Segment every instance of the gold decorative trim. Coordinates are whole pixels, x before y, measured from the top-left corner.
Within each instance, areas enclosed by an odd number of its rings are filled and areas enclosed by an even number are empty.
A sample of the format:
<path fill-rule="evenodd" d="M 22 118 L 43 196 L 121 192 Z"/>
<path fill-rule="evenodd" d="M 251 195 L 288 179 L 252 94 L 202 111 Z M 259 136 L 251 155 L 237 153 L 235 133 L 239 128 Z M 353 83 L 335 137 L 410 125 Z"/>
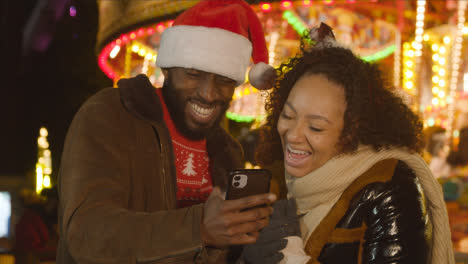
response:
<path fill-rule="evenodd" d="M 160 17 L 176 14 L 189 8 L 196 4 L 200 0 L 117 0 L 97 0 L 99 11 L 99 27 L 96 46 L 99 49 L 108 43 L 102 43 L 109 40 L 107 39 L 114 34 L 123 33 L 122 30 L 127 30 L 150 21 L 152 21 Z"/>

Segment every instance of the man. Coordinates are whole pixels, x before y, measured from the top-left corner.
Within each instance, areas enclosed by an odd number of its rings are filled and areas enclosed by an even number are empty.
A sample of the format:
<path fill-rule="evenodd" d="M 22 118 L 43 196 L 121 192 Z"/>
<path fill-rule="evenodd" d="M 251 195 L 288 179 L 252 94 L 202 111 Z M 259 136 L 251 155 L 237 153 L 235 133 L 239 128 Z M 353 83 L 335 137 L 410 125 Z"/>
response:
<path fill-rule="evenodd" d="M 268 55 L 261 25 L 251 7 L 241 0 L 208 0 L 199 3 L 179 16 L 171 27 L 163 33 L 156 64 L 162 68 L 165 79 L 162 89 L 155 89 L 144 75 L 118 81 L 119 89 L 104 89 L 88 100 L 77 113 L 69 129 L 65 144 L 59 178 L 60 210 L 60 239 L 57 263 L 226 263 L 227 246 L 249 244 L 256 241 L 259 230 L 266 226 L 272 210 L 270 206 L 243 211 L 254 206 L 271 203 L 277 198 L 270 193 L 226 202 L 221 195 L 226 188 L 228 171 L 242 167 L 242 149 L 219 124 L 229 104 L 235 87 L 243 83 L 246 70 L 251 58 L 255 64 L 249 74 L 250 82 L 260 89 L 269 88 L 274 80 L 274 70 L 266 64 Z"/>

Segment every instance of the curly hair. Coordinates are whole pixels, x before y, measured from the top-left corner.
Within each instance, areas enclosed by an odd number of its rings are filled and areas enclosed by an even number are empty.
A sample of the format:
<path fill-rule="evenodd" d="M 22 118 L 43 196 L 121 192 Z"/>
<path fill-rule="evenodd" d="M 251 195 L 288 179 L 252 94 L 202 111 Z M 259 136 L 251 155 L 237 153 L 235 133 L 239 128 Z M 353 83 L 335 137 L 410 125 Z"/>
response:
<path fill-rule="evenodd" d="M 259 147 L 256 154 L 256 158 L 260 165 L 266 165 L 283 158 L 283 152 L 279 135 L 276 129 L 280 114 L 291 90 L 298 79 L 307 74 L 320 74 L 324 76 L 330 81 L 343 87 L 347 104 L 344 116 L 344 127 L 337 147 L 344 153 L 356 151 L 360 144 L 372 146 L 376 151 L 392 146 L 405 147 L 412 151 L 419 152 L 423 149 L 422 130 L 422 123 L 418 116 L 385 84 L 381 72 L 377 66 L 363 61 L 346 48 L 330 46 L 322 48 L 307 47 L 307 39 L 303 38 L 301 42 L 301 52 L 276 69 L 278 78 L 275 86 L 266 101 L 265 108 L 268 114 L 266 120 L 260 131 L 261 138 Z"/>

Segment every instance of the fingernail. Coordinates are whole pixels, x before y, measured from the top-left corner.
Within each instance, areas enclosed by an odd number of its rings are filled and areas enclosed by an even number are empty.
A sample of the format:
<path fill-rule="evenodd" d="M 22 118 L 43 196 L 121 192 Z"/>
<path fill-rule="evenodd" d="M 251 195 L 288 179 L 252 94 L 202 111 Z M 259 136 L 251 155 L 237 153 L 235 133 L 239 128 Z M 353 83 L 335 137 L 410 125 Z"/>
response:
<path fill-rule="evenodd" d="M 275 194 L 269 194 L 268 197 L 268 199 L 272 202 L 276 200 L 277 199 Z"/>

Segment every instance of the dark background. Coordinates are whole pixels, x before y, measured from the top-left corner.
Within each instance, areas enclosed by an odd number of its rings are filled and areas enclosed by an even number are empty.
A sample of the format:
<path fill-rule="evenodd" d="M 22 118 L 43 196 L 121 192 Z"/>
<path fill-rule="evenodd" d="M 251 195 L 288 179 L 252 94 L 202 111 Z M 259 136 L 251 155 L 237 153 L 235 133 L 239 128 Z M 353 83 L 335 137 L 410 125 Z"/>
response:
<path fill-rule="evenodd" d="M 55 179 L 66 132 L 74 114 L 85 100 L 101 88 L 112 85 L 112 81 L 103 74 L 98 67 L 95 51 L 95 43 L 97 31 L 97 5 L 95 0 L 75 1 L 65 0 L 66 4 L 62 17 L 55 21 L 45 21 L 44 25 L 35 30 L 53 36 L 52 40 L 46 49 L 40 51 L 26 50 L 22 48 L 23 41 L 23 31 L 34 10 L 38 0 L 2 0 L 0 8 L 1 26 L 1 45 L 3 70 L 2 75 L 0 114 L 0 176 L 12 176 L 24 177 L 28 174 L 34 173 L 35 164 L 37 159 L 37 139 L 40 127 L 45 126 L 49 132 L 48 138 L 53 161 L 53 172 L 52 179 Z M 73 4 L 77 10 L 77 14 L 74 18 L 69 15 L 69 8 Z"/>
<path fill-rule="evenodd" d="M 0 180 L 9 177 L 34 179 L 35 164 L 37 160 L 37 140 L 41 125 L 49 130 L 48 140 L 52 154 L 53 169 L 52 182 L 56 179 L 66 133 L 74 115 L 84 101 L 100 89 L 111 86 L 113 82 L 98 68 L 95 45 L 98 26 L 98 9 L 97 0 L 0 0 L 0 18 L 2 62 L 1 80 L 0 127 Z M 28 35 L 24 35 L 37 13 L 34 9 L 40 1 L 48 2 L 51 6 L 47 12 L 59 12 L 59 18 L 54 19 L 50 18 L 57 14 L 40 14 L 41 20 L 32 25 L 34 37 L 32 41 L 28 41 Z M 38 44 L 45 35 L 51 37 L 50 43 L 39 50 L 30 48 Z M 75 17 L 70 16 L 69 10 L 72 5 L 78 11 Z M 246 0 L 251 4 L 258 4 L 261 0 Z M 277 0 L 266 0 L 272 2 Z"/>

